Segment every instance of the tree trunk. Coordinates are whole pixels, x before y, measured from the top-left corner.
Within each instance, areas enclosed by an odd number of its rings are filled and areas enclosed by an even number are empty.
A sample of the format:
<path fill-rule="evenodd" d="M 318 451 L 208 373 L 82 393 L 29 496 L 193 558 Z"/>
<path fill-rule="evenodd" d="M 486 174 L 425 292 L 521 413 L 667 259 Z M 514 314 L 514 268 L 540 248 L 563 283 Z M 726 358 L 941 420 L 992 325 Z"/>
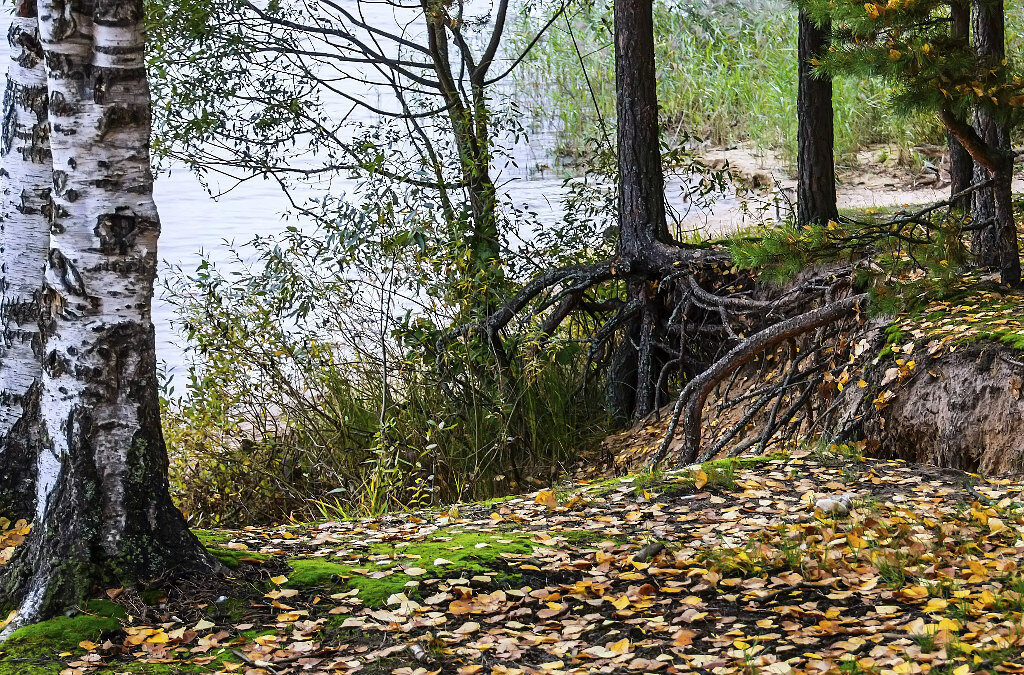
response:
<path fill-rule="evenodd" d="M 654 50 L 652 0 L 618 0 L 614 7 L 617 116 L 617 142 L 619 177 L 618 196 L 619 226 L 618 257 L 625 262 L 643 268 L 653 249 L 670 242 L 665 210 L 664 181 L 661 160 Z"/>
<path fill-rule="evenodd" d="M 797 207 L 799 224 L 823 223 L 838 217 L 836 202 L 835 173 L 833 153 L 834 140 L 832 94 L 832 83 L 830 78 L 815 77 L 812 60 L 828 48 L 830 29 L 828 25 L 819 27 L 801 9 L 799 13 L 798 42 L 798 183 Z"/>
<path fill-rule="evenodd" d="M 473 286 L 478 292 L 470 293 L 465 306 L 468 311 L 488 313 L 492 307 L 501 273 L 501 243 L 496 211 L 496 189 L 490 173 L 491 158 L 487 101 L 485 93 L 485 70 L 473 78 L 471 100 L 466 101 L 453 73 L 450 56 L 445 14 L 432 6 L 430 0 L 420 0 L 426 26 L 427 49 L 445 101 L 469 202 L 469 228 L 465 238 L 468 244 L 467 276 L 474 281 Z"/>
<path fill-rule="evenodd" d="M 38 443 L 37 439 L 42 347 L 39 326 L 43 268 L 49 243 L 49 212 L 52 165 L 50 156 L 46 79 L 38 33 L 34 0 L 24 0 L 18 4 L 9 34 L 12 57 L 4 100 L 3 131 L 0 153 L 4 186 L 0 208 L 0 288 L 3 294 L 0 304 L 0 442 L 0 515 L 13 519 L 32 517 L 35 496 L 34 471 Z"/>
<path fill-rule="evenodd" d="M 989 226 L 975 232 L 972 241 L 972 250 L 981 266 L 999 269 L 1002 283 L 1016 285 L 1020 280 L 1020 261 L 1012 205 L 1012 183 L 1013 161 L 1008 126 L 982 107 L 975 110 L 975 129 L 985 144 L 1001 158 L 998 169 L 993 171 L 977 166 L 975 179 L 980 180 L 992 178 L 994 182 L 991 187 L 974 193 L 973 208 L 973 220 L 978 223 L 989 222 Z M 991 68 L 1000 68 L 1005 57 L 1005 20 L 1002 0 L 977 0 L 974 5 L 974 46 L 976 54 Z"/>
<path fill-rule="evenodd" d="M 36 523 L 12 565 L 4 590 L 23 599 L 17 624 L 53 615 L 86 600 L 96 589 L 217 568 L 170 499 L 167 475 L 168 461 L 159 419 L 154 335 L 151 312 L 159 221 L 152 195 L 152 175 L 149 161 L 150 105 L 143 55 L 143 8 L 141 0 L 39 0 L 40 33 L 46 57 L 52 139 L 54 209 L 43 306 L 49 313 L 43 324 L 45 343 L 42 416 L 48 443 L 39 454 Z"/>
<path fill-rule="evenodd" d="M 615 373 L 635 374 L 635 383 L 623 383 L 610 378 L 608 399 L 612 402 L 630 402 L 632 411 L 611 409 L 612 418 L 639 420 L 654 411 L 657 399 L 657 381 L 664 359 L 655 347 L 659 327 L 664 325 L 661 301 L 649 286 L 648 276 L 654 272 L 659 254 L 671 245 L 665 210 L 664 181 L 661 159 L 653 30 L 652 0 L 618 0 L 614 7 L 617 116 L 617 142 L 619 177 L 618 194 L 618 217 L 619 233 L 617 257 L 621 270 L 629 275 L 628 293 L 631 299 L 639 300 L 642 307 L 638 321 L 633 322 L 613 361 L 617 364 Z M 628 362 L 631 357 L 637 359 L 635 368 Z"/>
<path fill-rule="evenodd" d="M 950 186 L 950 196 L 958 194 L 970 187 L 974 179 L 974 162 L 970 155 L 951 131 L 947 136 L 951 185 Z M 956 41 L 960 41 L 966 46 L 969 40 L 970 24 L 970 6 L 965 2 L 953 1 L 951 5 L 951 37 Z M 964 196 L 954 203 L 955 207 L 967 210 L 970 206 L 971 200 L 969 196 Z"/>

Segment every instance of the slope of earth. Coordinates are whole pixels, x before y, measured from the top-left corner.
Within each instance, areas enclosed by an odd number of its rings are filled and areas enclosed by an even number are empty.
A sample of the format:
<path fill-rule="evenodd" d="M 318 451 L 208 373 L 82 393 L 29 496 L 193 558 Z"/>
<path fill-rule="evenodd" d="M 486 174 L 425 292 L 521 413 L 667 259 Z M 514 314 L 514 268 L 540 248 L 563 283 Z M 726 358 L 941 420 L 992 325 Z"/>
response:
<path fill-rule="evenodd" d="M 46 632 L 47 623 L 15 634 L 0 658 L 0 673 L 242 673 L 250 675 L 317 673 L 560 675 L 571 673 L 870 673 L 906 675 L 915 673 L 1024 672 L 1024 496 L 1020 485 L 895 461 L 865 460 L 841 447 L 829 451 L 760 460 L 721 461 L 682 470 L 553 489 L 499 502 L 362 520 L 277 528 L 202 533 L 212 549 L 236 570 L 231 589 L 215 582 L 161 595 L 111 589 L 106 594 L 124 615 L 118 626 L 103 622 L 61 619 L 61 630 Z M 850 511 L 822 512 L 821 497 L 849 498 Z"/>
<path fill-rule="evenodd" d="M 909 307 L 873 318 L 847 337 L 845 353 L 814 398 L 830 404 L 835 399 L 837 415 L 827 423 L 835 438 L 866 441 L 869 454 L 995 475 L 1024 474 L 1024 293 L 998 285 L 992 276 L 971 269 L 948 282 L 948 288 L 929 287 L 919 278 L 877 290 L 875 300 L 884 300 L 884 293 L 911 298 Z M 581 476 L 599 473 L 621 474 L 646 467 L 666 435 L 672 404 L 636 425 L 606 438 L 581 468 Z M 746 374 L 734 392 L 718 386 L 704 406 L 702 449 L 715 446 L 722 433 L 745 414 L 748 407 L 727 402 L 748 400 L 754 388 L 784 377 L 788 359 L 772 356 L 771 367 L 755 366 L 749 380 Z M 760 433 L 763 414 L 750 421 L 747 428 L 721 450 L 720 455 L 734 453 L 750 433 Z M 682 430 L 676 430 L 668 457 L 677 453 Z M 765 445 L 769 450 L 793 444 L 776 438 Z"/>

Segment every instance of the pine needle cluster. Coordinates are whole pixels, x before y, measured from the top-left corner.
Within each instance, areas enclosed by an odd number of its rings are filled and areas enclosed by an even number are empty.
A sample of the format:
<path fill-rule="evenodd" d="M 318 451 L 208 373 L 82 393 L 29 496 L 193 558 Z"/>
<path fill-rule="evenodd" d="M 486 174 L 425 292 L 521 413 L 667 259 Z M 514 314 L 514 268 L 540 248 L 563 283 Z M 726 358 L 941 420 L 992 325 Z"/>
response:
<path fill-rule="evenodd" d="M 1024 80 L 1012 61 L 1005 59 L 994 60 L 976 53 L 966 36 L 958 36 L 951 30 L 952 2 L 948 0 L 888 0 L 884 2 L 864 2 L 860 0 L 800 0 L 801 7 L 819 24 L 832 23 L 832 37 L 829 49 L 816 62 L 820 74 L 832 76 L 853 75 L 883 78 L 890 87 L 890 105 L 897 114 L 946 110 L 964 119 L 972 109 L 981 108 L 1012 125 L 1024 107 Z M 1003 0 L 977 0 L 983 3 Z"/>

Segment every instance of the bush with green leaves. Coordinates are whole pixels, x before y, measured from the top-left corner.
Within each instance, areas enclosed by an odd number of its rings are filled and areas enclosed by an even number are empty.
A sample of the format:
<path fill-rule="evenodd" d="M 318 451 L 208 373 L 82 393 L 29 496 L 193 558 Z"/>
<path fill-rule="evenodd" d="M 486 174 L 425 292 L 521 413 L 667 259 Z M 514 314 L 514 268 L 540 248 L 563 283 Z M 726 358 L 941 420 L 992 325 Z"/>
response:
<path fill-rule="evenodd" d="M 390 509 L 504 494 L 550 478 L 607 428 L 597 381 L 583 377 L 589 361 L 578 337 L 593 328 L 576 322 L 515 368 L 513 383 L 496 376 L 484 343 L 474 339 L 450 342 L 439 351 L 439 338 L 452 327 L 458 312 L 404 287 L 384 246 L 377 265 L 355 264 L 346 243 L 364 214 L 352 211 L 349 219 L 307 233 L 293 226 L 280 235 L 230 247 L 234 258 L 221 266 L 206 258 L 194 271 L 177 270 L 166 289 L 188 343 L 187 396 L 179 397 L 165 387 L 165 430 L 171 454 L 171 476 L 178 503 L 195 524 L 214 525 L 305 519 L 326 513 L 378 513 Z M 524 327 L 521 340 L 529 340 L 529 327 Z"/>

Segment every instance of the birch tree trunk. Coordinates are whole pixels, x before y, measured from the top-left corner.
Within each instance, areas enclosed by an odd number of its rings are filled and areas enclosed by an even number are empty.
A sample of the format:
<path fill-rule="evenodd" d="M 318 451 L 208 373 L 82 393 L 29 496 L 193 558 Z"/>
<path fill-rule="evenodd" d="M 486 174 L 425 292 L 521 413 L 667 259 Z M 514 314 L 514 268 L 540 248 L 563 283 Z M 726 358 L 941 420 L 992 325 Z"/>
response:
<path fill-rule="evenodd" d="M 51 172 L 46 79 L 38 33 L 35 0 L 22 0 L 17 6 L 8 37 L 12 57 L 4 99 L 2 137 L 0 141 L 3 186 L 0 207 L 0 387 L 0 515 L 13 519 L 32 516 L 34 497 L 34 475 L 37 441 L 42 345 L 39 329 L 40 305 L 44 263 L 49 243 L 49 215 Z"/>
<path fill-rule="evenodd" d="M 39 0 L 39 22 L 49 84 L 54 208 L 44 294 L 45 355 L 43 369 L 42 416 L 48 441 L 39 454 L 36 523 L 4 587 L 22 600 L 16 625 L 54 615 L 87 599 L 95 590 L 217 568 L 170 500 L 167 476 L 167 456 L 159 420 L 154 333 L 151 311 L 160 225 L 152 194 L 152 174 L 149 160 L 150 104 L 144 64 L 143 7 L 139 0 Z"/>

